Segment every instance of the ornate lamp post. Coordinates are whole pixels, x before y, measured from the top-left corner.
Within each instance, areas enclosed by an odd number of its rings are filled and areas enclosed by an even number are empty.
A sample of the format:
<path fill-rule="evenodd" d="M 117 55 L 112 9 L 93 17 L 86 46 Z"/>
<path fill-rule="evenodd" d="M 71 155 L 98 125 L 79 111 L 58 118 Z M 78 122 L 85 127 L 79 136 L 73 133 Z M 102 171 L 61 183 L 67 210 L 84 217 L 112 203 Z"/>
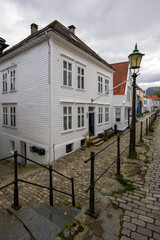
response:
<path fill-rule="evenodd" d="M 132 106 L 132 126 L 131 143 L 131 150 L 130 154 L 131 156 L 135 156 L 136 154 L 135 143 L 136 145 L 136 78 L 138 75 L 139 70 L 140 66 L 140 65 L 142 58 L 145 54 L 140 53 L 138 49 L 137 48 L 137 44 L 135 44 L 135 48 L 132 53 L 128 56 L 129 60 L 130 68 L 132 71 L 133 85 L 133 89 Z"/>

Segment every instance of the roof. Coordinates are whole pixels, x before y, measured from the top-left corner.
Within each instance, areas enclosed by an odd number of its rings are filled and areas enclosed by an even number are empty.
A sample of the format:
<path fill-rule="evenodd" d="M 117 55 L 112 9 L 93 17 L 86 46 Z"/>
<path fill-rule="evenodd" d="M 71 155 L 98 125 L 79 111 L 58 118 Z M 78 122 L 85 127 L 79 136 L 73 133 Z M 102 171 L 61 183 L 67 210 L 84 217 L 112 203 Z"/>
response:
<path fill-rule="evenodd" d="M 146 92 L 142 89 L 136 84 L 137 91 L 138 90 L 145 92 L 144 93 Z"/>
<path fill-rule="evenodd" d="M 45 32 L 50 30 L 54 32 L 60 36 L 74 45 L 90 55 L 95 58 L 102 63 L 113 70 L 114 72 L 114 70 L 110 64 L 109 64 L 103 59 L 95 52 L 90 48 L 81 40 L 67 28 L 59 22 L 56 20 L 54 21 L 42 29 L 30 35 L 26 38 L 9 49 L 4 52 L 4 53 L 0 55 L 0 59 L 1 58 L 11 52 L 27 43 L 29 41 L 38 36 L 47 33 Z"/>
<path fill-rule="evenodd" d="M 151 95 L 150 97 L 154 100 L 160 100 L 160 98 L 156 95 Z"/>
<path fill-rule="evenodd" d="M 113 73 L 113 87 L 115 87 L 121 83 L 127 80 L 128 70 L 129 64 L 128 60 L 127 62 L 123 62 L 111 64 L 111 66 L 117 71 Z M 113 90 L 113 95 L 124 95 L 125 93 L 125 91 L 126 83 L 123 84 Z"/>
<path fill-rule="evenodd" d="M 146 94 L 146 98 L 148 98 L 152 99 L 152 97 L 151 96 Z"/>

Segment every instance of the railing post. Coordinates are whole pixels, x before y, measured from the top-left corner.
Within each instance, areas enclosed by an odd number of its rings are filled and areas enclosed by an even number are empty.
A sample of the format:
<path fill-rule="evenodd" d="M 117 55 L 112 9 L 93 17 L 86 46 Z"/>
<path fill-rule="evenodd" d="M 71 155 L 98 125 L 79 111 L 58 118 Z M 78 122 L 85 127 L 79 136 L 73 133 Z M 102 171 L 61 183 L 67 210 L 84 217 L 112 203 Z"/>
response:
<path fill-rule="evenodd" d="M 141 120 L 141 124 L 140 137 L 140 142 L 142 142 L 143 132 L 143 122 Z"/>
<path fill-rule="evenodd" d="M 53 189 L 52 176 L 52 167 L 50 164 L 49 169 L 50 183 L 50 192 L 49 196 L 50 206 L 53 206 Z"/>
<path fill-rule="evenodd" d="M 146 135 L 148 135 L 148 119 L 146 119 Z"/>
<path fill-rule="evenodd" d="M 120 176 L 120 137 L 118 133 L 117 138 L 117 176 Z"/>
<path fill-rule="evenodd" d="M 131 156 L 131 146 L 132 148 L 131 144 L 132 132 L 132 128 L 130 128 L 130 139 L 129 152 L 129 156 Z"/>
<path fill-rule="evenodd" d="M 18 186 L 18 178 L 17 163 L 17 151 L 14 151 L 14 203 L 12 205 L 13 208 L 17 210 L 20 208 L 19 201 Z"/>
<path fill-rule="evenodd" d="M 94 207 L 95 200 L 94 185 L 94 161 L 95 159 L 94 152 L 91 152 L 90 154 L 91 164 L 91 168 L 90 183 L 90 195 L 89 206 L 89 210 L 85 213 L 92 217 L 96 218 L 98 214 L 95 214 L 95 205 Z"/>
<path fill-rule="evenodd" d="M 72 186 L 72 206 L 75 207 L 75 200 L 74 187 L 74 178 L 72 176 L 71 180 Z"/>

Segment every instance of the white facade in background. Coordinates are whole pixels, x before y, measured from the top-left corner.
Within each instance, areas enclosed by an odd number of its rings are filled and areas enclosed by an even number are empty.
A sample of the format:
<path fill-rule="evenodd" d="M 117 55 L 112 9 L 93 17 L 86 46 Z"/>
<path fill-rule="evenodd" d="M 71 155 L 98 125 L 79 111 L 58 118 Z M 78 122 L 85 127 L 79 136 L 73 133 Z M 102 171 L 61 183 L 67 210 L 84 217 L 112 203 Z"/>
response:
<path fill-rule="evenodd" d="M 154 111 L 154 100 L 150 98 L 144 97 L 144 112 L 149 111 L 150 112 Z"/>
<path fill-rule="evenodd" d="M 123 131 L 127 128 L 130 123 L 131 125 L 131 117 L 132 99 L 132 81 L 130 73 L 130 70 L 128 70 L 127 80 L 130 80 L 126 82 L 125 93 L 124 95 L 113 95 L 113 129 L 115 124 L 117 125 L 117 130 L 119 131 Z"/>
<path fill-rule="evenodd" d="M 71 152 L 80 147 L 84 138 L 83 136 L 87 131 L 91 131 L 94 136 L 113 126 L 112 116 L 112 103 L 113 93 L 106 94 L 96 100 L 92 104 L 91 100 L 103 94 L 105 90 L 113 88 L 113 69 L 104 64 L 67 41 L 53 32 L 49 32 L 38 37 L 23 45 L 0 58 L 0 117 L 0 158 L 10 155 L 10 150 L 16 150 L 23 155 L 40 163 L 47 164 L 52 162 L 62 156 Z M 33 150 L 36 148 L 45 149 L 45 155 L 40 155 Z M 125 107 L 131 106 L 124 95 Z M 121 115 L 124 116 L 124 111 Z"/>

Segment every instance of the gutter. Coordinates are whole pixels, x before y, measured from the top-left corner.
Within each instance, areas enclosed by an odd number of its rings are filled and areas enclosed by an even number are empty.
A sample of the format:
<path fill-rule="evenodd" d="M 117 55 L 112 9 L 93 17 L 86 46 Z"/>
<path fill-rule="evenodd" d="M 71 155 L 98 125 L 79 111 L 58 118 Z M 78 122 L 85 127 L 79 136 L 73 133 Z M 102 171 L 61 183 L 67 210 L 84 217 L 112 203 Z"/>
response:
<path fill-rule="evenodd" d="M 49 94 L 49 110 L 48 108 L 49 112 L 49 130 L 48 128 L 49 132 L 48 136 L 49 148 L 49 164 L 50 166 L 52 161 L 51 160 L 51 47 L 48 35 L 48 33 L 46 30 L 45 35 L 46 33 L 46 38 L 48 45 L 48 78 Z"/>

